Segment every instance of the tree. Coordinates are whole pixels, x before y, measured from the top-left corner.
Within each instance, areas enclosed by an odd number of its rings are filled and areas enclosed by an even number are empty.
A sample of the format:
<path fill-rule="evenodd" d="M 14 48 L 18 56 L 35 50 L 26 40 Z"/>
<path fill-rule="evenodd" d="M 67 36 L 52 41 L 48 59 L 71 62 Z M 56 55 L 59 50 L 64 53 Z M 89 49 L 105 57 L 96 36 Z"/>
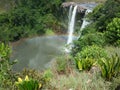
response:
<path fill-rule="evenodd" d="M 93 23 L 96 23 L 96 30 L 100 31 L 101 32 L 106 31 L 106 28 L 108 24 L 109 23 L 114 19 L 112 18 L 119 17 L 120 17 L 120 4 L 119 0 L 108 0 L 104 3 L 106 4 L 100 5 L 96 8 L 95 9 L 91 15 L 91 19 L 95 22 Z"/>

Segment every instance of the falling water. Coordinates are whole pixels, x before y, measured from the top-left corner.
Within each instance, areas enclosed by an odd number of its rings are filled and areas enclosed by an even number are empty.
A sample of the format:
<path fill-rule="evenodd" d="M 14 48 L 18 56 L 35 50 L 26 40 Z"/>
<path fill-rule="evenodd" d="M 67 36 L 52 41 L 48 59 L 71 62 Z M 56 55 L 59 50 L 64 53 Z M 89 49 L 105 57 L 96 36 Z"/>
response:
<path fill-rule="evenodd" d="M 74 29 L 75 19 L 77 8 L 77 4 L 74 8 L 72 13 L 72 8 L 73 6 L 71 4 L 69 11 L 69 17 L 68 30 L 68 36 L 69 34 L 67 42 L 68 47 L 66 48 L 65 49 L 66 52 L 70 52 L 71 47 L 72 48 L 73 35 Z"/>
<path fill-rule="evenodd" d="M 81 28 L 81 30 L 86 27 L 86 25 L 90 24 L 89 23 L 86 19 L 87 18 L 84 18 L 83 21 Z M 93 11 L 92 10 L 87 9 L 85 13 L 85 16 L 89 13 Z"/>
<path fill-rule="evenodd" d="M 71 22 L 72 10 L 73 6 L 71 4 L 69 11 L 68 20 L 69 18 L 68 27 L 69 29 L 70 20 Z"/>
<path fill-rule="evenodd" d="M 90 22 L 87 21 L 86 18 L 83 18 L 83 20 L 80 30 L 79 37 L 78 38 L 82 37 L 81 36 L 82 31 Z M 89 9 L 87 9 L 85 13 L 84 17 L 89 13 L 93 11 Z"/>
<path fill-rule="evenodd" d="M 69 33 L 67 44 L 68 45 L 72 43 L 73 37 L 72 39 L 74 30 L 75 18 L 77 9 L 77 5 L 76 5 L 73 10 L 71 18 L 68 29 L 68 35 Z"/>

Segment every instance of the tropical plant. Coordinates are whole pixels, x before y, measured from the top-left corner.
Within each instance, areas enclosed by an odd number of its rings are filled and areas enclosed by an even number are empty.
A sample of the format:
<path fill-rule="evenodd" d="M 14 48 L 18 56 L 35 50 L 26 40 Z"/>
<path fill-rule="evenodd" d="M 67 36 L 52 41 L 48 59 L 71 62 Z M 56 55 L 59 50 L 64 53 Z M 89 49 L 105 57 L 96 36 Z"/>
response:
<path fill-rule="evenodd" d="M 85 70 L 89 71 L 95 62 L 95 60 L 93 59 L 88 58 L 82 59 L 75 57 L 76 65 L 77 68 L 81 71 Z"/>
<path fill-rule="evenodd" d="M 32 79 L 28 79 L 30 78 L 26 75 L 25 79 L 24 80 L 19 77 L 17 82 L 14 83 L 17 85 L 17 86 L 19 90 L 40 90 L 41 86 L 42 87 L 41 83 L 40 83 L 36 80 Z"/>
<path fill-rule="evenodd" d="M 103 77 L 107 80 L 111 80 L 112 78 L 117 76 L 120 72 L 120 58 L 116 55 L 117 56 L 113 56 L 113 57 L 109 59 L 105 59 L 103 58 L 99 60 L 98 59 L 98 64 L 101 70 L 101 73 L 102 77 Z"/>

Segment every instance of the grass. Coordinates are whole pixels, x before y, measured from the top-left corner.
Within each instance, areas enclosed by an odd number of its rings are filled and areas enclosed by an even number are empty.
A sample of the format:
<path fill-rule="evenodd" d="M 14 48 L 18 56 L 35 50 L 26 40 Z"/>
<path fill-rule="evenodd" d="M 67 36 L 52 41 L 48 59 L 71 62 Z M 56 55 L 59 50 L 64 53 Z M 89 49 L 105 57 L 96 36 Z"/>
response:
<path fill-rule="evenodd" d="M 107 52 L 109 57 L 110 57 L 116 54 L 120 57 L 120 48 L 118 47 L 110 46 L 106 46 L 105 48 Z"/>
<path fill-rule="evenodd" d="M 74 70 L 73 72 L 68 75 L 60 75 L 54 76 L 54 78 L 52 79 L 50 83 L 51 83 L 51 86 L 57 88 L 54 90 L 109 90 L 109 86 L 110 84 L 109 82 L 105 82 L 101 77 L 94 74 L 95 75 L 89 74 L 91 73 L 82 72 L 80 73 Z"/>
<path fill-rule="evenodd" d="M 51 68 L 52 74 L 53 72 L 53 77 L 50 81 L 50 86 L 55 88 L 51 90 L 109 90 L 109 87 L 111 83 L 106 81 L 102 78 L 100 73 L 99 72 L 97 73 L 83 72 L 79 72 L 79 71 L 75 69 L 74 64 L 72 65 L 71 61 L 70 60 L 69 56 L 66 56 L 66 59 L 63 60 L 67 60 L 67 66 L 66 64 L 67 68 L 65 70 L 66 72 L 61 74 L 57 72 L 57 68 L 56 66 L 58 65 L 54 65 L 54 64 L 58 64 L 56 62 L 52 62 L 54 63 L 53 65 Z"/>

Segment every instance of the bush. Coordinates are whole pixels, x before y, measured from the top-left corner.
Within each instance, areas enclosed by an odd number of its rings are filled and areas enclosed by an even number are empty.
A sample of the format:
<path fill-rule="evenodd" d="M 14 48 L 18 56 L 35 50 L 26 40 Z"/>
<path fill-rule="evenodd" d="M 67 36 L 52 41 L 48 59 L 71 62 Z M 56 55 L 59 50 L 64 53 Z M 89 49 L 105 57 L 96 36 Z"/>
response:
<path fill-rule="evenodd" d="M 113 57 L 109 59 L 105 59 L 103 58 L 99 60 L 98 59 L 98 64 L 101 70 L 101 73 L 103 77 L 107 80 L 110 80 L 114 77 L 118 76 L 120 72 L 120 58 L 117 56 L 113 56 Z"/>
<path fill-rule="evenodd" d="M 101 58 L 107 58 L 107 54 L 105 50 L 98 46 L 94 45 L 90 46 L 87 46 L 83 48 L 82 49 L 81 51 L 76 54 L 74 60 L 75 58 L 76 65 L 79 70 L 90 70 L 93 64 L 99 60 Z"/>
<path fill-rule="evenodd" d="M 56 61 L 56 66 L 57 64 L 56 68 L 57 66 L 57 72 L 61 74 L 64 74 L 66 71 L 67 62 L 66 58 L 62 57 L 58 57 Z"/>
<path fill-rule="evenodd" d="M 15 83 L 19 90 L 40 90 L 41 86 L 42 88 L 41 82 L 40 84 L 37 80 L 31 79 L 30 80 L 28 76 L 26 76 L 24 80 L 19 77 L 18 80 L 18 82 L 15 82 Z"/>
<path fill-rule="evenodd" d="M 94 9 L 96 10 L 93 10 L 93 12 L 90 17 L 91 17 L 91 18 L 94 22 L 95 24 L 96 22 L 95 28 L 96 26 L 96 30 L 101 32 L 106 31 L 106 28 L 109 22 L 111 22 L 113 18 L 118 17 L 120 16 L 119 14 L 120 10 L 120 7 L 119 2 L 120 4 L 119 0 L 106 0 L 106 2 L 104 4 L 100 5 L 99 6 Z"/>
<path fill-rule="evenodd" d="M 113 45 L 118 44 L 120 47 L 120 41 L 119 43 L 120 35 L 120 18 L 115 18 L 111 21 L 113 22 L 108 23 L 106 30 L 105 35 L 107 38 L 107 42 L 111 44 L 115 44 Z"/>
<path fill-rule="evenodd" d="M 107 54 L 105 50 L 101 47 L 94 45 L 90 46 L 87 46 L 83 48 L 82 49 L 78 54 L 80 59 L 81 57 L 81 59 L 84 58 L 88 58 L 97 59 L 97 60 L 101 58 L 107 58 Z"/>
<path fill-rule="evenodd" d="M 10 88 L 8 89 L 12 89 L 14 86 L 13 85 L 15 78 L 14 79 L 15 76 L 11 70 L 12 66 L 14 63 L 10 63 L 10 56 L 11 50 L 9 46 L 4 44 L 5 43 L 0 43 L 0 87 L 1 87 L 5 89 Z"/>
<path fill-rule="evenodd" d="M 46 82 L 50 82 L 51 78 L 52 80 L 53 75 L 52 71 L 48 69 L 49 70 L 46 70 L 42 76 L 42 77 L 45 81 Z"/>
<path fill-rule="evenodd" d="M 90 33 L 86 34 L 80 38 L 76 41 L 73 43 L 75 44 L 73 48 L 73 54 L 75 54 L 80 51 L 84 49 L 81 49 L 87 46 L 97 45 L 100 46 L 104 46 L 105 42 L 105 39 L 103 34 L 101 33 L 95 32 L 97 33 Z"/>
<path fill-rule="evenodd" d="M 25 78 L 23 77 L 28 76 L 30 78 L 30 82 L 32 82 L 34 87 L 34 85 L 36 85 L 35 81 L 36 83 L 37 81 L 37 87 L 39 83 L 40 84 L 42 85 L 41 88 L 47 90 L 45 89 L 53 86 L 50 86 L 50 80 L 52 79 L 53 75 L 52 71 L 50 70 L 49 69 L 44 71 L 45 72 L 41 72 L 31 69 L 24 69 L 23 71 L 16 74 L 16 82 L 18 78 Z M 28 81 L 27 83 L 25 79 L 21 80 L 25 82 L 24 85 L 28 83 Z M 15 89 L 19 87 L 20 86 L 16 87 L 14 87 L 16 88 L 11 90 L 17 90 Z M 26 86 L 25 88 L 27 88 Z M 14 81 L 14 83 L 15 83 L 15 82 Z M 16 86 L 16 85 L 15 84 L 15 86 Z M 40 90 L 41 90 L 41 89 L 40 88 Z"/>
<path fill-rule="evenodd" d="M 55 35 L 55 34 L 52 29 L 47 29 L 45 33 L 47 35 Z"/>
<path fill-rule="evenodd" d="M 95 60 L 93 59 L 88 58 L 84 59 L 80 59 L 79 57 L 80 56 L 76 57 L 75 56 L 76 66 L 80 71 L 86 70 L 89 71 L 95 62 Z"/>

